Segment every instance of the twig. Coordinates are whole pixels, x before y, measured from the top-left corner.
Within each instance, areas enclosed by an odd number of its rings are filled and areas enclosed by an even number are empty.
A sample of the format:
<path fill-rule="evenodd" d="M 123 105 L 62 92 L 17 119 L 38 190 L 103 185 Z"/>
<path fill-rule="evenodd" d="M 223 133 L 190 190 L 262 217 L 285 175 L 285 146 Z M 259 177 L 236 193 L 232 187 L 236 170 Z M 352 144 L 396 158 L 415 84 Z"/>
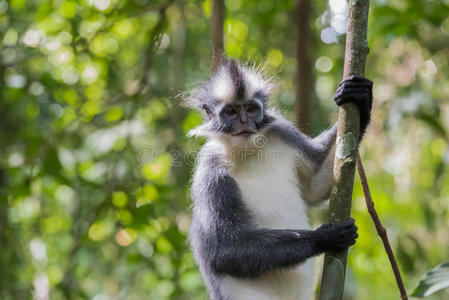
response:
<path fill-rule="evenodd" d="M 390 262 L 397 284 L 398 288 L 400 292 L 401 299 L 406 300 L 408 298 L 403 282 L 396 260 L 390 244 L 388 239 L 387 232 L 385 228 L 382 224 L 375 209 L 374 204 L 370 192 L 367 180 L 363 166 L 361 160 L 359 153 L 357 153 L 357 169 L 360 177 L 363 190 L 368 211 L 375 225 L 378 234 L 381 239 Z"/>

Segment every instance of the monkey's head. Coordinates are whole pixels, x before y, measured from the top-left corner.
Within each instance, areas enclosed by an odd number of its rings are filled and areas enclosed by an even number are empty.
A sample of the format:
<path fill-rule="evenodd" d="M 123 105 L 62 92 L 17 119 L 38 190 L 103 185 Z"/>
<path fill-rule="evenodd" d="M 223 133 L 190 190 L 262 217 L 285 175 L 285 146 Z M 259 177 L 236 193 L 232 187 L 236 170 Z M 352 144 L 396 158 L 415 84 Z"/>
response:
<path fill-rule="evenodd" d="M 266 102 L 271 93 L 273 86 L 270 80 L 265 78 L 258 68 L 248 66 L 240 64 L 235 59 L 225 59 L 218 69 L 214 76 L 208 81 L 202 84 L 190 94 L 186 102 L 188 106 L 195 108 L 203 112 L 205 119 L 205 123 L 191 132 L 194 135 L 218 135 L 243 139 L 247 139 L 261 130 L 268 121 L 265 111 L 267 107 Z"/>

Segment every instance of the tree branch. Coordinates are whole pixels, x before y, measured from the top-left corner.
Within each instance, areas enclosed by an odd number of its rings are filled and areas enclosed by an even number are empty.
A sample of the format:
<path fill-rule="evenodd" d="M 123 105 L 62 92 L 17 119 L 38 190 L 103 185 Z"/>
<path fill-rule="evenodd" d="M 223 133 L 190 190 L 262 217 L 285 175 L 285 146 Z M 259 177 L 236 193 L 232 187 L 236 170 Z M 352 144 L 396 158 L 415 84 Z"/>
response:
<path fill-rule="evenodd" d="M 336 180 L 336 184 L 333 189 L 330 197 L 329 214 L 330 221 L 334 223 L 344 221 L 350 217 L 353 186 L 356 160 L 357 148 L 359 141 L 359 124 L 360 118 L 358 109 L 351 103 L 343 104 L 339 109 L 337 140 L 337 145 L 334 163 L 334 175 Z M 369 0 L 349 0 L 348 24 L 346 38 L 346 42 L 344 72 L 344 78 L 354 75 L 363 76 L 366 59 L 369 49 L 367 43 L 367 26 L 369 6 Z M 347 259 L 347 250 L 337 253 L 326 253 L 324 263 L 320 295 L 320 300 L 341 299 L 343 293 L 346 263 Z"/>
<path fill-rule="evenodd" d="M 360 156 L 361 155 L 357 154 L 357 167 L 364 193 L 365 197 L 366 206 L 376 228 L 378 234 L 381 239 L 390 262 L 396 281 L 398 288 L 400 292 L 401 299 L 406 300 L 408 299 L 407 295 L 400 272 L 393 252 L 388 238 L 386 229 L 382 224 L 375 209 L 373 200 L 371 196 L 370 191 L 365 173 L 361 160 Z"/>

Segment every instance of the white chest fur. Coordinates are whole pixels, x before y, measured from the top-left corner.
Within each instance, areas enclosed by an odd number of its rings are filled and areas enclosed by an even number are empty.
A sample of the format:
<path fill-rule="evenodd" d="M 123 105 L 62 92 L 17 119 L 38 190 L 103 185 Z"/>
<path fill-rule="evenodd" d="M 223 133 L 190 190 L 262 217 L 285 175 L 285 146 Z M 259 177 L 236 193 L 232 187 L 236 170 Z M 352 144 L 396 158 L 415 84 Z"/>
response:
<path fill-rule="evenodd" d="M 259 150 L 249 159 L 241 159 L 234 162 L 234 167 L 229 170 L 238 184 L 242 194 L 242 200 L 251 214 L 254 222 L 262 228 L 281 229 L 310 229 L 306 209 L 306 204 L 302 198 L 295 166 L 295 161 L 298 157 L 294 150 L 278 140 L 271 140 L 269 144 Z M 253 299 L 264 300 L 308 300 L 312 299 L 313 290 L 312 285 L 314 260 L 310 259 L 301 265 L 293 269 L 272 271 L 265 274 L 256 279 L 240 279 L 229 276 L 224 276 L 225 293 L 230 300 L 249 300 Z"/>
<path fill-rule="evenodd" d="M 262 149 L 256 149 L 256 152 L 249 158 L 241 159 L 235 162 L 235 168 L 230 170 L 233 177 L 237 182 L 241 191 L 243 200 L 253 217 L 256 224 L 262 227 L 274 229 L 309 229 L 309 224 L 306 211 L 306 204 L 302 199 L 297 175 L 294 162 L 298 156 L 295 151 L 280 141 L 276 140 L 271 140 L 269 144 L 265 145 Z"/>

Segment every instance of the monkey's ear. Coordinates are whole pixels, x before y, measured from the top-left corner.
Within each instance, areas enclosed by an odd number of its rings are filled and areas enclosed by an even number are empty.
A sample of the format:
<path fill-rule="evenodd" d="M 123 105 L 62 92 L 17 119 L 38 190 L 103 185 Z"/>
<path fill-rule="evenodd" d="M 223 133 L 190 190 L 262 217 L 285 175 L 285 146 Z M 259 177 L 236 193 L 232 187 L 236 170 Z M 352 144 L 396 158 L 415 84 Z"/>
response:
<path fill-rule="evenodd" d="M 204 105 L 203 103 L 202 108 L 208 115 L 211 114 L 212 114 L 212 113 L 209 107 L 205 104 Z"/>
<path fill-rule="evenodd" d="M 206 113 L 207 114 L 209 121 L 212 117 L 212 112 L 208 106 L 209 105 L 204 104 L 203 103 L 202 108 Z"/>

